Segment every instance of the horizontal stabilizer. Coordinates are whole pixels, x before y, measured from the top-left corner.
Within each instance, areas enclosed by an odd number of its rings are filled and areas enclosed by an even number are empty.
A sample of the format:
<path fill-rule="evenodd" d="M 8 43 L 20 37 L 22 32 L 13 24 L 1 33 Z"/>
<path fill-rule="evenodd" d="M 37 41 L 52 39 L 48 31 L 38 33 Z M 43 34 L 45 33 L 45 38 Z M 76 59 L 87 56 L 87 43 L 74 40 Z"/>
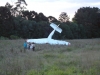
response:
<path fill-rule="evenodd" d="M 49 25 L 55 30 L 60 33 L 62 32 L 62 29 L 57 26 L 56 24 L 52 23 Z"/>

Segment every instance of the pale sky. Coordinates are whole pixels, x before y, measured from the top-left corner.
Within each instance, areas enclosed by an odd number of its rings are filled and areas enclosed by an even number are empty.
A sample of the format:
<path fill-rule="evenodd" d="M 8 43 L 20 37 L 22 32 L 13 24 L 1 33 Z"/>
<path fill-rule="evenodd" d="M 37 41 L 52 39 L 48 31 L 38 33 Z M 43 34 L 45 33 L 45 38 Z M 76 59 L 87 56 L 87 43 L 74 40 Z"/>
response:
<path fill-rule="evenodd" d="M 60 12 L 66 12 L 70 18 L 70 21 L 72 19 L 75 14 L 76 11 L 81 7 L 90 7 L 88 6 L 93 7 L 98 7 L 100 10 L 100 0 L 25 0 L 28 5 L 25 7 L 29 10 L 33 10 L 37 12 L 38 13 L 42 12 L 46 17 L 51 16 L 56 17 L 54 18 L 58 19 L 60 14 L 62 13 Z M 7 2 L 12 3 L 10 4 L 14 4 L 14 2 L 18 1 L 16 0 L 1 0 L 0 2 L 0 6 L 4 6 L 6 3 Z"/>

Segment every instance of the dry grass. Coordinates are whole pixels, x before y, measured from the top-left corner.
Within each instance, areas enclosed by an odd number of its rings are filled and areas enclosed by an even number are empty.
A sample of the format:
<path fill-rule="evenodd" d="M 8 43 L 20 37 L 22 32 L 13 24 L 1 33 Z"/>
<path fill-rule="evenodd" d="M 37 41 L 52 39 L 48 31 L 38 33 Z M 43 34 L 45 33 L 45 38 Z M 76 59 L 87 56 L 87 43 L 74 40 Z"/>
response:
<path fill-rule="evenodd" d="M 95 67 L 96 71 L 95 75 L 100 75 L 100 71 L 98 71 L 100 68 L 100 39 L 79 39 L 77 40 L 66 40 L 70 42 L 71 42 L 71 46 L 52 45 L 46 44 L 40 45 L 36 44 L 36 48 L 35 51 L 30 51 L 28 50 L 24 51 L 23 46 L 23 44 L 24 40 L 0 40 L 0 75 L 26 75 L 28 71 L 32 70 L 43 71 L 46 69 L 48 69 L 53 66 L 56 66 L 63 70 L 68 69 L 68 68 L 73 66 L 77 68 L 77 70 L 81 70 L 82 74 L 79 75 L 86 75 L 85 73 L 89 72 L 92 68 L 94 69 Z M 91 73 L 90 75 L 92 75 Z"/>

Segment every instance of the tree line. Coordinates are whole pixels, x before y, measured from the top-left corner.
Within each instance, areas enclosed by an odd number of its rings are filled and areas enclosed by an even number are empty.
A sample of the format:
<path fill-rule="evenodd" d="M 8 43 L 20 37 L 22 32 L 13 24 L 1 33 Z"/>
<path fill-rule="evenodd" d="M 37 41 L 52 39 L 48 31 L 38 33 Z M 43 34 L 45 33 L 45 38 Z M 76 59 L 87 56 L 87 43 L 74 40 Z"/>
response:
<path fill-rule="evenodd" d="M 100 9 L 97 7 L 82 7 L 78 9 L 74 16 L 71 23 L 71 21 L 69 21 L 69 18 L 66 12 L 62 12 L 59 16 L 59 17 L 58 21 L 55 17 L 51 16 L 46 17 L 43 13 L 37 13 L 36 11 L 32 11 L 26 10 L 24 9 L 26 8 L 21 6 L 22 1 L 26 6 L 28 4 L 24 1 L 26 0 L 18 0 L 18 2 L 16 2 L 16 7 L 14 7 L 8 3 L 7 2 L 5 6 L 0 6 L 0 37 L 6 37 L 10 39 L 13 39 L 15 37 L 28 39 L 26 38 L 43 38 L 47 37 L 52 30 L 54 30 L 50 27 L 50 23 L 52 22 L 56 24 L 60 24 L 60 28 L 63 30 L 61 34 L 60 34 L 57 32 L 56 31 L 53 37 L 53 38 L 58 39 L 76 39 L 93 38 L 100 38 L 100 13 L 98 12 Z"/>

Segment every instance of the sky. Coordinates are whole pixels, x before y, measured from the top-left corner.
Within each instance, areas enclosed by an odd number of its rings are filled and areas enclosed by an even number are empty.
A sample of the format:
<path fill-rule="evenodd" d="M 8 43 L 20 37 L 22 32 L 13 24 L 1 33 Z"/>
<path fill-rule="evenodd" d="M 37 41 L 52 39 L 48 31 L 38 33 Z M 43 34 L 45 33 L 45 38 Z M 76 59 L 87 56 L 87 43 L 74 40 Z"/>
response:
<path fill-rule="evenodd" d="M 28 5 L 26 6 L 27 10 L 33 11 L 31 10 L 33 10 L 38 13 L 42 12 L 46 17 L 51 16 L 56 17 L 54 18 L 58 19 L 60 14 L 62 13 L 60 12 L 66 12 L 67 14 L 70 18 L 71 21 L 72 19 L 79 8 L 84 7 L 98 7 L 100 10 L 100 0 L 25 0 Z M 4 0 L 0 1 L 0 6 L 4 6 L 6 3 L 7 2 L 11 3 L 9 4 L 15 4 L 13 3 L 17 2 L 17 0 Z"/>

